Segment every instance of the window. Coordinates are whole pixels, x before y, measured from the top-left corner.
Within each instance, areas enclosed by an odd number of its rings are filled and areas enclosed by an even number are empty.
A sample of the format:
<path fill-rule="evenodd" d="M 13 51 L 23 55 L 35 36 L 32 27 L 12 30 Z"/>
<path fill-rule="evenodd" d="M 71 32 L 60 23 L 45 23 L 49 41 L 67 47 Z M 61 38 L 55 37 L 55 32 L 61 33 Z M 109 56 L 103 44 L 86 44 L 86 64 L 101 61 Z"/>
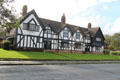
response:
<path fill-rule="evenodd" d="M 96 41 L 100 42 L 101 40 L 101 38 L 96 38 Z"/>
<path fill-rule="evenodd" d="M 52 32 L 51 33 L 51 28 L 50 27 L 46 27 L 45 32 L 47 34 L 51 34 Z"/>
<path fill-rule="evenodd" d="M 36 25 L 35 24 L 31 24 L 30 22 L 29 26 L 29 30 L 33 31 L 37 30 L 36 27 Z"/>
<path fill-rule="evenodd" d="M 39 32 L 39 26 L 35 24 L 29 23 L 23 23 L 23 28 L 24 30 L 37 31 Z"/>
<path fill-rule="evenodd" d="M 23 30 L 28 30 L 28 24 L 27 23 L 23 23 Z"/>
<path fill-rule="evenodd" d="M 40 42 L 40 38 L 38 36 L 37 38 L 37 43 L 39 43 Z"/>
<path fill-rule="evenodd" d="M 44 32 L 47 34 L 51 34 L 51 30 L 49 29 L 48 29 Z"/>
<path fill-rule="evenodd" d="M 96 51 L 99 52 L 101 48 L 100 47 L 96 47 Z"/>
<path fill-rule="evenodd" d="M 61 47 L 64 48 L 69 48 L 69 43 L 67 42 L 61 42 Z"/>
<path fill-rule="evenodd" d="M 63 33 L 63 37 L 68 38 L 68 31 L 64 31 Z"/>
<path fill-rule="evenodd" d="M 80 39 L 80 33 L 78 31 L 76 34 L 76 39 Z"/>
<path fill-rule="evenodd" d="M 80 49 L 81 49 L 81 44 L 79 43 L 75 43 L 75 48 Z"/>

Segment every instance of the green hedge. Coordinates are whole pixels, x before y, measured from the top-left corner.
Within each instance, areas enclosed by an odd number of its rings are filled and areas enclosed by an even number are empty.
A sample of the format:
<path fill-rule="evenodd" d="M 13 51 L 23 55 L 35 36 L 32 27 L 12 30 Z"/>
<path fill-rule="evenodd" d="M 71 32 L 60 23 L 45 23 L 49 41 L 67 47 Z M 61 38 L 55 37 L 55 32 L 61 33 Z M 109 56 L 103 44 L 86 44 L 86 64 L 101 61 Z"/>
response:
<path fill-rule="evenodd" d="M 110 50 L 109 49 L 105 49 L 104 52 L 105 55 L 109 55 L 110 54 Z"/>
<path fill-rule="evenodd" d="M 1 48 L 8 50 L 10 49 L 11 42 L 8 40 L 3 40 L 0 44 Z"/>
<path fill-rule="evenodd" d="M 113 51 L 112 54 L 115 55 L 120 55 L 120 51 Z"/>

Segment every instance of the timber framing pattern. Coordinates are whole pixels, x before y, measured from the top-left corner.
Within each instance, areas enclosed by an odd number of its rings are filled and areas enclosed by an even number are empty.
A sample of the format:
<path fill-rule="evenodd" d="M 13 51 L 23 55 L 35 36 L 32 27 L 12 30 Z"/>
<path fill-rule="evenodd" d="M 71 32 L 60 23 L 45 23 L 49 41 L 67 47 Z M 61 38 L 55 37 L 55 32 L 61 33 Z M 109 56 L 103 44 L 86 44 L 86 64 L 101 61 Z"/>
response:
<path fill-rule="evenodd" d="M 17 28 L 15 40 L 15 44 L 16 49 L 20 49 L 33 50 L 35 49 L 41 51 L 45 51 L 62 52 L 79 52 L 77 53 L 85 52 L 89 52 L 102 53 L 104 50 L 104 37 L 102 32 L 100 28 L 100 27 L 95 28 L 91 28 L 90 24 L 89 22 L 88 28 L 84 28 L 79 26 L 72 25 L 65 23 L 65 15 L 63 15 L 60 22 L 55 21 L 42 18 L 39 18 L 34 9 L 28 13 L 26 15 L 22 21 L 21 19 L 20 25 L 21 26 Z"/>

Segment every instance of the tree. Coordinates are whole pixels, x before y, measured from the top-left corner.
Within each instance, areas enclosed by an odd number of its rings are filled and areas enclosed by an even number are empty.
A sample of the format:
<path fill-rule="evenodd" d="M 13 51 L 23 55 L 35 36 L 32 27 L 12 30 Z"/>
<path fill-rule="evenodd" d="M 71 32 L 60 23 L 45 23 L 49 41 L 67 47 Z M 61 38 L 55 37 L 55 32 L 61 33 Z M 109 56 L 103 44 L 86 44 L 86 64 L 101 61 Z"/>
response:
<path fill-rule="evenodd" d="M 115 33 L 115 34 L 111 36 L 109 35 L 105 35 L 105 43 L 109 44 L 108 45 L 108 48 L 114 50 L 120 50 L 120 33 Z"/>
<path fill-rule="evenodd" d="M 112 46 L 111 42 L 112 44 L 112 36 L 108 35 L 103 36 L 105 37 L 105 42 L 108 46 L 109 49 L 112 49 L 111 44 Z"/>
<path fill-rule="evenodd" d="M 120 50 L 120 33 L 117 33 L 113 35 L 113 40 L 112 44 L 114 48 L 114 50 Z"/>
<path fill-rule="evenodd" d="M 15 16 L 14 16 L 12 8 L 10 9 L 8 9 L 8 6 L 10 8 L 10 5 L 8 5 L 14 1 L 15 0 L 0 0 L 0 22 L 3 26 L 6 22 L 11 22 L 15 21 Z"/>
<path fill-rule="evenodd" d="M 15 28 L 15 26 L 17 23 L 17 19 L 14 13 L 16 12 L 14 11 L 12 6 L 9 5 L 15 0 L 0 0 L 0 22 L 1 24 L 0 25 L 4 28 L 6 29 L 6 33 L 8 33 L 12 30 L 11 29 Z"/>

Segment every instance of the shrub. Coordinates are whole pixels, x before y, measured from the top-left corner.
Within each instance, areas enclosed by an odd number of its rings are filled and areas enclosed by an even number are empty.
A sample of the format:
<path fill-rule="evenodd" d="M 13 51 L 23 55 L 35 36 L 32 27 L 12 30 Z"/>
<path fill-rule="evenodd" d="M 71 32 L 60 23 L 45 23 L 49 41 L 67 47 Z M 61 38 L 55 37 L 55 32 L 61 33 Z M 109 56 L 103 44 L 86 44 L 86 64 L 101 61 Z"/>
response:
<path fill-rule="evenodd" d="M 112 54 L 115 55 L 120 55 L 120 51 L 113 51 Z"/>
<path fill-rule="evenodd" d="M 7 50 L 11 49 L 10 48 L 11 42 L 7 40 L 3 40 L 1 43 L 2 47 L 3 48 Z"/>
<path fill-rule="evenodd" d="M 105 55 L 109 55 L 110 54 L 110 50 L 109 49 L 105 49 L 104 52 Z"/>
<path fill-rule="evenodd" d="M 0 41 L 0 48 L 2 48 L 2 43 Z"/>

